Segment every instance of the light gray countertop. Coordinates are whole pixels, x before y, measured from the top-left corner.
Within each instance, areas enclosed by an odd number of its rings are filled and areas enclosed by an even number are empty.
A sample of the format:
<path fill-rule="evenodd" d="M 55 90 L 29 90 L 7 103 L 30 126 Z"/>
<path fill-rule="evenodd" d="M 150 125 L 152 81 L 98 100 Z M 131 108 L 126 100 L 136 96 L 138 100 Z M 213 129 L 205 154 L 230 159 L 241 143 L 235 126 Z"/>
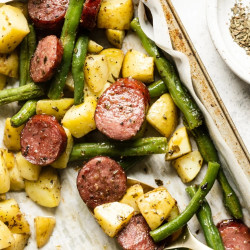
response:
<path fill-rule="evenodd" d="M 221 58 L 214 45 L 210 36 L 207 24 L 206 13 L 206 0 L 171 0 L 181 20 L 191 39 L 193 44 L 205 66 L 217 90 L 229 113 L 239 133 L 249 152 L 250 152 L 250 85 L 242 81 L 239 77 L 234 74 Z"/>

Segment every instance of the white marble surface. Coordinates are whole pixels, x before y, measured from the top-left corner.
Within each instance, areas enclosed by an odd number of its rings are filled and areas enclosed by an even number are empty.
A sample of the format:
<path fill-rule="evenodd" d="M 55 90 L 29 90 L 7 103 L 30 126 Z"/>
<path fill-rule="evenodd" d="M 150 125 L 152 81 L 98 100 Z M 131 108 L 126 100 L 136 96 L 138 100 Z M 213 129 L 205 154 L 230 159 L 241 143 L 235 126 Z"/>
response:
<path fill-rule="evenodd" d="M 210 76 L 235 125 L 249 152 L 250 152 L 250 85 L 244 82 L 234 74 L 221 58 L 212 41 L 208 29 L 206 15 L 206 0 L 171 0 L 194 45 Z"/>

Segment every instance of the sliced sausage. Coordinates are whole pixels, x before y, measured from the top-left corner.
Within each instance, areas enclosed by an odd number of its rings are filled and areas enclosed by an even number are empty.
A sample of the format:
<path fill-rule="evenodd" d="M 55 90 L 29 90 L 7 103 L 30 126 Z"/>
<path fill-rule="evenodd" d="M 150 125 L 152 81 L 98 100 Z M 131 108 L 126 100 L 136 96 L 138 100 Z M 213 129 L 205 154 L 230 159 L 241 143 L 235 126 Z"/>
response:
<path fill-rule="evenodd" d="M 28 3 L 28 12 L 31 19 L 34 24 L 38 29 L 51 30 L 55 31 L 61 28 L 63 24 L 66 11 L 68 6 L 69 0 L 29 0 Z"/>
<path fill-rule="evenodd" d="M 250 248 L 250 229 L 240 221 L 238 220 L 227 220 L 220 222 L 217 226 L 221 235 L 225 249 L 226 250 L 234 250 L 238 249 L 243 250 L 249 250 Z"/>
<path fill-rule="evenodd" d="M 146 114 L 148 107 L 150 98 L 148 90 L 145 85 L 141 82 L 130 78 L 124 78 L 118 80 L 109 87 L 102 95 L 99 99 L 98 102 L 95 113 L 95 120 L 97 129 L 110 138 L 113 139 L 122 141 L 132 139 L 140 130 L 145 120 Z"/>
<path fill-rule="evenodd" d="M 67 142 L 67 137 L 65 132 L 62 126 L 58 122 L 55 117 L 47 115 L 35 115 L 29 119 L 21 133 L 21 153 L 27 160 L 33 164 L 44 166 L 52 163 L 63 153 L 66 148 Z"/>
<path fill-rule="evenodd" d="M 39 41 L 38 45 L 30 63 L 30 74 L 33 81 L 38 83 L 43 82 L 50 80 L 55 72 L 55 71 L 60 64 L 62 59 L 63 53 L 63 47 L 59 39 L 54 35 L 51 35 L 46 37 Z"/>
<path fill-rule="evenodd" d="M 95 28 L 96 24 L 96 21 L 98 13 L 100 8 L 101 2 L 101 0 L 86 0 L 84 4 L 83 10 L 82 13 L 80 22 L 81 26 L 85 29 L 91 30 L 91 29 Z"/>
<path fill-rule="evenodd" d="M 131 219 L 125 228 L 118 234 L 117 239 L 122 248 L 126 250 L 155 250 L 162 249 L 162 247 L 156 244 L 151 237 L 149 233 L 150 229 L 143 216 L 141 215 L 136 215 L 131 218 Z"/>
<path fill-rule="evenodd" d="M 127 178 L 125 173 L 120 165 L 115 161 L 108 157 L 103 156 L 99 156 L 94 158 L 87 162 L 79 172 L 77 179 L 77 187 L 80 195 L 83 200 L 90 209 L 93 209 L 97 206 L 106 203 L 117 201 L 121 199 L 126 192 L 126 184 Z"/>

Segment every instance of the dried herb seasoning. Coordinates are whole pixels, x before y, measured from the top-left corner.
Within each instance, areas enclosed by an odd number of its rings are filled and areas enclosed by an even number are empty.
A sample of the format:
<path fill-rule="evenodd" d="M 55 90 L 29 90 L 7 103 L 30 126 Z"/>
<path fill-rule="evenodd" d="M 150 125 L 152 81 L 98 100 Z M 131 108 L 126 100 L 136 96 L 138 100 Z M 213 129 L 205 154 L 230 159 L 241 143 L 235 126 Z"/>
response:
<path fill-rule="evenodd" d="M 247 55 L 250 55 L 250 17 L 249 8 L 248 6 L 244 7 L 242 3 L 240 3 L 236 2 L 234 6 L 231 10 L 232 10 L 233 15 L 230 20 L 230 25 L 229 29 L 233 39 L 236 43 L 246 51 Z"/>

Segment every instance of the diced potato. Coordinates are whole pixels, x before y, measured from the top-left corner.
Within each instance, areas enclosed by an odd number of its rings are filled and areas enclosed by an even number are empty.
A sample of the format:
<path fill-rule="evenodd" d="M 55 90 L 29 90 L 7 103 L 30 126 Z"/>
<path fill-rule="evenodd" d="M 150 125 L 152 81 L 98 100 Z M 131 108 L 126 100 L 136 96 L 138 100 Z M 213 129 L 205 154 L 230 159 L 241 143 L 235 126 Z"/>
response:
<path fill-rule="evenodd" d="M 22 130 L 24 126 L 25 125 L 22 125 L 16 128 L 12 127 L 10 122 L 10 118 L 7 118 L 5 122 L 4 135 L 3 140 L 4 144 L 7 148 L 8 150 L 15 151 L 20 151 L 21 147 L 20 142 L 20 135 Z"/>
<path fill-rule="evenodd" d="M 60 183 L 58 175 L 55 169 L 54 169 L 50 167 L 43 167 L 38 180 L 36 181 L 31 181 L 25 180 L 25 190 L 30 199 L 42 206 L 47 207 L 56 207 L 59 205 L 60 201 Z"/>
<path fill-rule="evenodd" d="M 21 10 L 27 20 L 28 18 L 28 7 L 27 3 L 25 3 L 20 1 L 16 1 L 14 2 L 10 2 L 7 4 L 17 8 Z"/>
<path fill-rule="evenodd" d="M 93 92 L 87 84 L 85 84 L 84 89 L 84 95 L 85 99 L 87 97 L 93 97 L 97 100 L 95 101 L 98 101 L 99 97 L 102 95 L 105 90 L 111 86 L 111 83 L 109 82 L 107 82 L 104 86 L 102 90 L 98 92 L 94 93 L 96 92 Z"/>
<path fill-rule="evenodd" d="M 7 80 L 7 76 L 2 74 L 0 74 L 0 90 L 4 89 L 5 85 L 6 87 Z M 1 67 L 0 65 L 0 69 L 1 71 Z"/>
<path fill-rule="evenodd" d="M 64 128 L 65 132 L 67 136 L 67 144 L 66 149 L 63 153 L 56 161 L 51 164 L 52 167 L 56 168 L 60 168 L 60 169 L 68 167 L 67 166 L 67 164 L 69 160 L 70 154 L 72 150 L 73 146 L 73 138 L 70 132 L 67 128 Z"/>
<path fill-rule="evenodd" d="M 14 238 L 11 232 L 5 224 L 1 221 L 0 222 L 0 249 L 3 249 L 8 247 L 12 245 L 14 241 Z"/>
<path fill-rule="evenodd" d="M 91 89 L 92 91 L 97 92 L 101 91 L 103 88 L 108 79 L 109 74 L 108 63 L 105 55 L 90 55 L 86 57 L 86 58 L 84 66 L 84 72 L 85 80 L 88 85 Z"/>
<path fill-rule="evenodd" d="M 6 250 L 23 250 L 26 246 L 28 242 L 28 240 L 30 236 L 30 234 L 13 234 L 14 238 L 14 241 L 11 246 L 5 249 Z"/>
<path fill-rule="evenodd" d="M 17 52 L 16 50 L 8 54 L 0 54 L 0 74 L 4 74 L 3 75 L 15 78 L 18 78 L 18 73 L 19 61 Z"/>
<path fill-rule="evenodd" d="M 123 30 L 107 29 L 106 32 L 106 36 L 109 42 L 117 48 L 121 49 L 122 47 L 123 41 L 125 37 L 125 31 Z"/>
<path fill-rule="evenodd" d="M 168 138 L 174 131 L 175 130 L 178 123 L 178 110 L 171 97 L 170 94 L 166 93 L 161 96 L 157 101 L 152 104 L 148 111 L 146 118 L 149 123 L 160 133 L 164 136 Z"/>
<path fill-rule="evenodd" d="M 11 152 L 6 151 L 8 150 L 2 149 L 4 161 L 5 161 L 5 164 L 8 170 L 13 168 L 15 164 L 15 157 L 13 153 Z"/>
<path fill-rule="evenodd" d="M 81 104 L 76 106 L 72 106 L 66 113 L 62 121 L 62 125 L 68 129 L 74 137 L 79 138 L 85 135 L 96 128 L 94 117 L 97 102 L 95 98 L 91 96 L 85 98 L 84 103 Z"/>
<path fill-rule="evenodd" d="M 124 58 L 124 60 L 122 68 L 122 76 L 125 77 L 131 77 L 137 80 L 141 81 L 145 83 L 150 83 L 154 81 L 154 61 L 153 57 L 150 57 L 145 54 L 135 50 L 131 49 L 126 54 Z"/>
<path fill-rule="evenodd" d="M 10 190 L 13 191 L 19 191 L 24 190 L 24 181 L 23 177 L 22 177 L 19 169 L 16 162 L 15 163 L 13 168 L 9 169 L 10 185 Z"/>
<path fill-rule="evenodd" d="M 89 53 L 97 54 L 101 51 L 103 50 L 103 46 L 99 45 L 99 44 L 92 40 L 89 40 L 88 44 L 88 48 L 87 49 Z"/>
<path fill-rule="evenodd" d="M 168 145 L 168 151 L 166 155 L 166 160 L 172 160 L 177 158 L 181 156 L 190 152 L 192 151 L 190 141 L 188 136 L 187 131 L 185 127 L 182 127 L 180 128 L 174 132 L 173 136 L 170 139 Z"/>
<path fill-rule="evenodd" d="M 203 161 L 203 159 L 199 151 L 193 151 L 173 161 L 172 160 L 172 164 L 175 168 L 183 183 L 187 183 L 191 181 L 197 176 L 200 171 Z"/>
<path fill-rule="evenodd" d="M 4 158 L 3 156 L 3 152 L 4 151 L 0 150 L 0 194 L 3 193 L 5 193 L 9 191 L 10 187 L 10 179 L 8 170 L 5 164 Z"/>
<path fill-rule="evenodd" d="M 113 237 L 127 224 L 133 215 L 135 210 L 131 207 L 129 205 L 117 202 L 113 202 L 97 206 L 94 210 L 94 214 L 97 221 L 108 236 Z"/>
<path fill-rule="evenodd" d="M 140 213 L 140 211 L 136 202 L 137 199 L 144 193 L 143 190 L 142 186 L 139 184 L 135 184 L 127 189 L 126 193 L 123 197 L 120 202 L 128 205 L 134 208 L 134 213 L 136 214 Z"/>
<path fill-rule="evenodd" d="M 101 51 L 100 55 L 105 55 L 107 59 L 108 66 L 109 72 L 108 81 L 113 83 L 114 82 L 119 78 L 120 73 L 124 57 L 124 54 L 122 50 L 118 49 L 110 48 L 111 49 L 106 49 L 102 51 Z"/>
<path fill-rule="evenodd" d="M 55 226 L 56 222 L 55 218 L 51 217 L 43 217 L 39 216 L 34 219 L 35 228 L 36 232 L 36 237 L 37 247 L 40 248 L 42 247 L 48 242 L 51 235 Z"/>
<path fill-rule="evenodd" d="M 110 29 L 127 30 L 130 28 L 130 22 L 132 19 L 134 11 L 133 10 L 133 1 L 131 0 L 103 0 L 101 4 L 100 10 L 97 19 L 97 27 L 100 28 Z"/>
<path fill-rule="evenodd" d="M 16 158 L 17 166 L 20 172 L 21 176 L 21 177 L 27 180 L 34 181 L 38 180 L 41 169 L 41 166 L 37 165 L 35 165 L 26 160 L 22 155 L 21 152 L 19 152 L 16 154 Z"/>
<path fill-rule="evenodd" d="M 8 199 L 10 200 L 1 201 L 0 204 L 0 220 L 4 222 L 8 227 L 12 233 L 18 233 L 16 234 L 23 233 L 30 233 L 30 228 L 28 223 L 24 216 L 24 214 L 22 214 L 17 203 L 14 199 Z"/>
<path fill-rule="evenodd" d="M 17 8 L 9 5 L 3 5 L 0 9 L 0 53 L 7 53 L 12 52 L 29 32 L 30 31 L 28 25 L 27 20 L 20 9 Z"/>
<path fill-rule="evenodd" d="M 152 231 L 153 230 L 160 226 L 170 213 L 172 209 L 176 202 L 169 193 L 166 188 L 162 187 L 159 187 L 141 196 L 137 199 L 137 204 L 139 208 L 141 213 L 147 222 Z"/>
<path fill-rule="evenodd" d="M 36 113 L 39 114 L 45 114 L 55 116 L 57 120 L 61 120 L 64 116 L 65 114 L 70 108 L 74 103 L 74 99 L 72 98 L 62 98 L 64 99 L 54 100 L 40 100 L 37 102 L 36 109 Z"/>

